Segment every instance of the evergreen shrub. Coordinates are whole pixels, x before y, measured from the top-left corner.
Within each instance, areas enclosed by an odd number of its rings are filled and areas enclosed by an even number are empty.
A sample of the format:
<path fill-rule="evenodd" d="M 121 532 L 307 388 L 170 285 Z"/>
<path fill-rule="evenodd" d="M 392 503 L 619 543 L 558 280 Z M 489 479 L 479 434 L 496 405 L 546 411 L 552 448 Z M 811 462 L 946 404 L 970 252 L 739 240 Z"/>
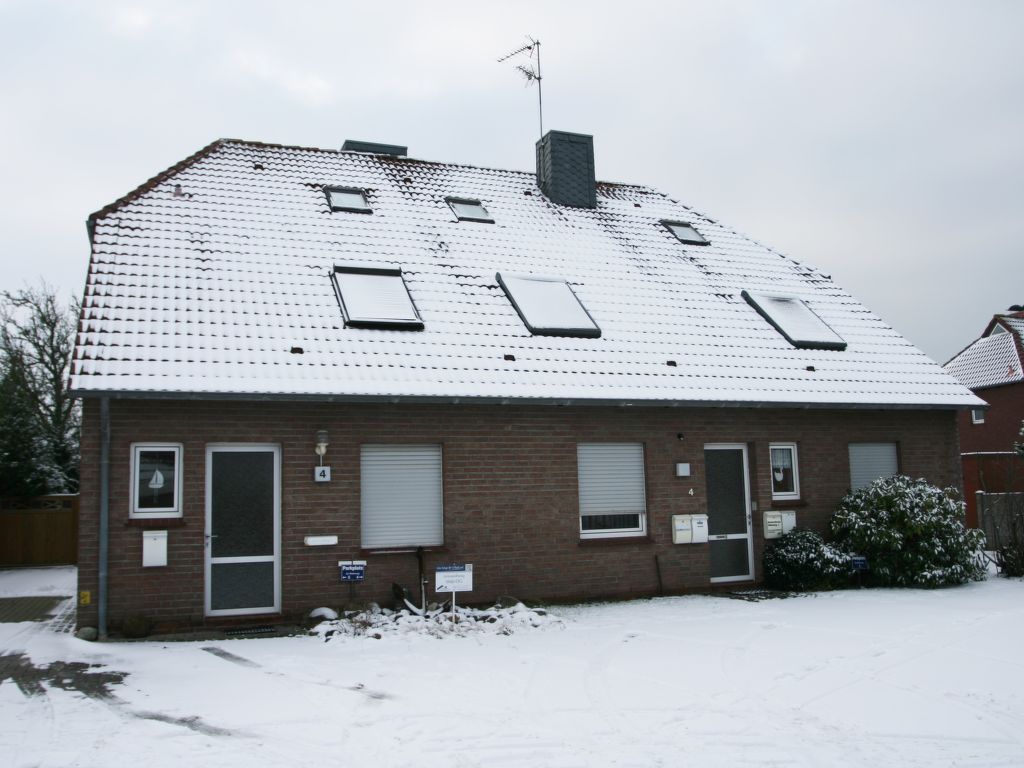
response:
<path fill-rule="evenodd" d="M 768 545 L 764 557 L 765 585 L 771 588 L 790 591 L 797 591 L 831 589 L 847 585 L 850 571 L 850 559 L 849 555 L 827 544 L 819 534 L 808 529 L 794 528 L 793 530 Z"/>

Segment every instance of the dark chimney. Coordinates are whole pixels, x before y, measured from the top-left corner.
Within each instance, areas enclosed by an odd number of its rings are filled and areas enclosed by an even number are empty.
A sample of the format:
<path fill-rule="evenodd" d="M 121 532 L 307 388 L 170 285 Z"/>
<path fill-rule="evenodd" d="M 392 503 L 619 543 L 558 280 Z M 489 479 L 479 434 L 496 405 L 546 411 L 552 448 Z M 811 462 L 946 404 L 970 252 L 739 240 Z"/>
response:
<path fill-rule="evenodd" d="M 546 197 L 557 204 L 586 208 L 596 208 L 596 182 L 594 162 L 593 136 L 557 131 L 549 131 L 536 143 L 536 164 L 538 185 Z"/>
<path fill-rule="evenodd" d="M 364 153 L 381 154 L 396 156 L 407 156 L 408 150 L 406 146 L 379 143 L 355 140 L 346 140 L 342 147 L 342 151 L 351 151 Z"/>

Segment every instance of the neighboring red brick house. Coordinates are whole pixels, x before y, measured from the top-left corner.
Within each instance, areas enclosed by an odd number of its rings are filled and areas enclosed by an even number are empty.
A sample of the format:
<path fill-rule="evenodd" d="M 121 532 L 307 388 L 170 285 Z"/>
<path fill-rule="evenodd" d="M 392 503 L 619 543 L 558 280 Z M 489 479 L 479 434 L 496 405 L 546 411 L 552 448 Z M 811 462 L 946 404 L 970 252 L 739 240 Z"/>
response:
<path fill-rule="evenodd" d="M 1005 313 L 994 315 L 979 338 L 946 363 L 944 368 L 990 406 L 963 412 L 958 417 L 968 523 L 978 525 L 976 492 L 1000 493 L 1024 491 L 1024 461 L 1013 450 L 1014 443 L 1019 441 L 1024 412 L 1024 310 L 1016 304 Z"/>
<path fill-rule="evenodd" d="M 219 140 L 89 218 L 92 253 L 72 374 L 73 389 L 83 398 L 80 587 L 92 600 L 80 610 L 80 622 L 115 627 L 130 614 L 143 614 L 165 626 L 276 620 L 349 600 L 350 586 L 339 581 L 339 562 L 366 560 L 365 580 L 350 587 L 356 599 L 390 600 L 392 581 L 432 596 L 434 566 L 455 561 L 474 564 L 472 603 L 509 593 L 525 599 L 619 597 L 706 589 L 711 582 L 756 582 L 764 538 L 780 528 L 775 513 L 822 530 L 845 490 L 898 470 L 945 485 L 960 484 L 955 412 L 983 403 L 826 277 L 647 187 L 595 182 L 592 138 L 552 131 L 538 143 L 536 174 L 413 160 L 400 147 L 347 142 L 341 152 Z"/>

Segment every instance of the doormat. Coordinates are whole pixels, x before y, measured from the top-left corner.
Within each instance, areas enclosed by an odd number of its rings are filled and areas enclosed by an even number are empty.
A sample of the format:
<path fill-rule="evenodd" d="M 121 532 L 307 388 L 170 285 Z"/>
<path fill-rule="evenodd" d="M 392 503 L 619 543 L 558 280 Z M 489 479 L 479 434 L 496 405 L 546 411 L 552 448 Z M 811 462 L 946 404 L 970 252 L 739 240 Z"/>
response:
<path fill-rule="evenodd" d="M 798 596 L 798 593 L 766 589 L 751 589 L 726 592 L 721 592 L 713 593 L 717 596 L 734 599 L 739 599 L 751 602 L 757 602 L 774 599 L 784 599 Z"/>

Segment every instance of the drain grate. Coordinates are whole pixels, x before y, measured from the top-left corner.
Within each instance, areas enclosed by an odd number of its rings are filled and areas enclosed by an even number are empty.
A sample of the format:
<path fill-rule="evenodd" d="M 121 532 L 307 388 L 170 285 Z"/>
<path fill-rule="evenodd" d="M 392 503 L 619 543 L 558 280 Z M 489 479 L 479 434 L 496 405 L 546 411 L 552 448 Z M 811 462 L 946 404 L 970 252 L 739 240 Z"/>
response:
<path fill-rule="evenodd" d="M 268 625 L 259 625 L 261 626 L 244 627 L 225 630 L 224 634 L 228 636 L 247 636 L 269 634 L 275 634 L 275 628 Z"/>

